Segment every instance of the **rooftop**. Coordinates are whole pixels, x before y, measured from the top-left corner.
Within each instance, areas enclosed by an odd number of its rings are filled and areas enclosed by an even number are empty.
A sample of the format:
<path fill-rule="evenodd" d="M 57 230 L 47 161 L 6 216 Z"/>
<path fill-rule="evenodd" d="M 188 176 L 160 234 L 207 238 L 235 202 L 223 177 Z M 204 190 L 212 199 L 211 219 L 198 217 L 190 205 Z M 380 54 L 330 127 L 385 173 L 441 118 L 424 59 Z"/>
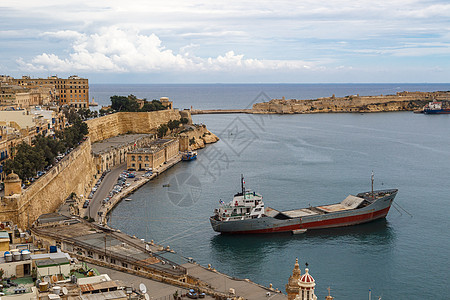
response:
<path fill-rule="evenodd" d="M 94 154 L 100 154 L 104 152 L 107 152 L 113 149 L 128 145 L 135 142 L 135 141 L 140 139 L 141 138 L 149 136 L 154 136 L 151 134 L 125 134 L 127 135 L 122 135 L 114 137 L 101 141 L 92 144 L 92 150 Z"/>

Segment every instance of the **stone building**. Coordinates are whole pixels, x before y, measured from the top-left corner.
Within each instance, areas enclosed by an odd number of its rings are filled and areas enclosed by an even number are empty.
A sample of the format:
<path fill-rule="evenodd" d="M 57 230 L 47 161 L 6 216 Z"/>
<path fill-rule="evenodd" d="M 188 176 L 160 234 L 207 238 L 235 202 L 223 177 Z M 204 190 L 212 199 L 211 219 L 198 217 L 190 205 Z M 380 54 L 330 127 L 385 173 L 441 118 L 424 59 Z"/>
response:
<path fill-rule="evenodd" d="M 173 158 L 179 155 L 179 139 L 159 139 L 152 142 L 144 147 L 136 149 L 127 153 L 127 170 L 155 170 L 163 164 Z"/>
<path fill-rule="evenodd" d="M 161 97 L 160 100 L 161 104 L 167 108 L 169 109 L 173 109 L 173 102 L 168 100 L 170 99 L 167 97 Z"/>
<path fill-rule="evenodd" d="M 47 105 L 56 101 L 56 88 L 50 85 L 38 86 L 31 87 L 16 85 L 11 82 L 7 83 L 0 83 L 0 110 L 17 109 L 27 109 L 34 106 L 38 106 Z"/>
<path fill-rule="evenodd" d="M 5 110 L 0 111 L 0 163 L 9 158 L 14 157 L 17 145 L 24 142 L 30 145 L 36 134 L 53 135 L 58 130 L 62 130 L 65 125 L 64 113 L 52 110 L 32 109 L 28 111 L 22 110 L 7 111 Z M 0 180 L 6 176 L 0 168 Z"/>
<path fill-rule="evenodd" d="M 76 75 L 67 77 L 67 79 L 58 78 L 57 76 L 51 76 L 45 79 L 43 78 L 32 78 L 28 76 L 24 76 L 20 79 L 12 79 L 12 83 L 17 85 L 29 87 L 40 87 L 44 86 L 53 87 L 56 89 L 56 97 L 60 105 L 68 105 L 77 108 L 85 108 L 89 107 L 89 86 L 88 79 L 82 78 Z"/>
<path fill-rule="evenodd" d="M 154 139 L 154 135 L 150 134 L 128 134 L 112 137 L 92 144 L 92 149 L 94 161 L 97 171 L 97 173 L 101 173 L 106 170 L 111 169 L 115 166 L 125 162 L 126 160 L 126 154 L 134 149 L 143 147 L 148 144 Z"/>

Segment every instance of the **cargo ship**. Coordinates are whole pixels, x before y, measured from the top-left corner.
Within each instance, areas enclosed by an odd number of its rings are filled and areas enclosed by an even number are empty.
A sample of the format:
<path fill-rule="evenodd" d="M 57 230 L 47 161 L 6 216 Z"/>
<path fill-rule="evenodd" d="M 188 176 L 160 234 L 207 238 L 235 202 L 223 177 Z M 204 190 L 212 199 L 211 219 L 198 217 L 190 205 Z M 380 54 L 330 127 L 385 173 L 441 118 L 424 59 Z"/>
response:
<path fill-rule="evenodd" d="M 444 109 L 443 102 L 429 102 L 428 104 L 424 106 L 423 111 L 424 114 L 450 114 L 450 109 L 449 107 L 445 107 Z"/>
<path fill-rule="evenodd" d="M 373 190 L 373 174 L 372 177 L 372 191 L 359 193 L 356 196 L 350 195 L 341 202 L 333 204 L 283 211 L 279 211 L 269 207 L 265 207 L 262 195 L 245 188 L 244 178 L 241 176 L 241 192 L 235 194 L 232 201 L 225 203 L 220 199 L 220 207 L 214 210 L 214 215 L 210 217 L 210 222 L 214 231 L 226 234 L 242 234 L 265 233 L 290 232 L 294 234 L 303 233 L 309 230 L 348 226 L 365 223 L 386 217 L 398 191 L 397 189 Z"/>

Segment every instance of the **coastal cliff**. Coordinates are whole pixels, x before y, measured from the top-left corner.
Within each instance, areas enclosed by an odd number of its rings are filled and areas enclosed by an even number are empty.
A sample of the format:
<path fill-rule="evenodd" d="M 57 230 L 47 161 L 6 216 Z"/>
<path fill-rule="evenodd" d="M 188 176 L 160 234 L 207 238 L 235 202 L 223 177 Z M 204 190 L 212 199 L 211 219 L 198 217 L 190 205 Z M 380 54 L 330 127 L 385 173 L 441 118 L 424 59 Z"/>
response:
<path fill-rule="evenodd" d="M 253 106 L 253 113 L 260 114 L 291 114 L 314 113 L 351 112 L 358 112 L 362 113 L 369 112 L 412 111 L 422 109 L 424 105 L 431 101 L 450 101 L 450 92 L 400 92 L 395 95 L 364 96 L 354 95 L 342 97 L 337 97 L 333 96 L 324 98 L 301 100 L 293 99 L 275 99 L 262 103 L 255 103 Z"/>
<path fill-rule="evenodd" d="M 191 129 L 180 134 L 180 150 L 182 151 L 195 150 L 199 149 L 204 148 L 206 144 L 215 143 L 220 139 L 216 135 L 212 133 L 207 129 L 205 125 L 195 125 L 190 127 Z"/>

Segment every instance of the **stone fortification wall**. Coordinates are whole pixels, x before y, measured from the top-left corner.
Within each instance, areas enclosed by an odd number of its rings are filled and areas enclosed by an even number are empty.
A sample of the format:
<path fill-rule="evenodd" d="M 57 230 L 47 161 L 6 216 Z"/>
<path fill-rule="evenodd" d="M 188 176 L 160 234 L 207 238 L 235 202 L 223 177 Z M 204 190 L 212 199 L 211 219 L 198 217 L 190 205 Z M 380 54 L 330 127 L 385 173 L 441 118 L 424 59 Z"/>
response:
<path fill-rule="evenodd" d="M 120 112 L 93 119 L 86 122 L 89 128 L 89 135 L 92 141 L 95 142 L 116 136 L 121 134 L 132 133 L 153 133 L 159 125 L 166 123 L 170 120 L 179 119 L 181 118 L 180 114 L 178 110 L 161 110 L 163 111 L 145 112 Z"/>
<path fill-rule="evenodd" d="M 91 143 L 88 139 L 70 153 L 53 168 L 28 188 L 22 191 L 22 195 L 6 196 L 1 200 L 0 211 L 0 220 L 13 222 L 23 229 L 27 228 L 42 214 L 54 212 L 73 191 L 78 195 L 86 195 L 91 187 L 95 169 L 91 153 Z"/>
<path fill-rule="evenodd" d="M 420 109 L 427 103 L 434 100 L 450 100 L 450 92 L 434 92 L 430 93 L 414 92 L 402 92 L 395 95 L 363 96 L 355 95 L 337 98 L 333 96 L 325 98 L 302 100 L 292 99 L 288 100 L 282 99 L 274 99 L 268 102 L 262 103 L 257 103 L 253 105 L 253 113 L 277 113 L 282 114 L 305 113 L 340 112 L 374 112 L 397 111 L 410 111 Z"/>
<path fill-rule="evenodd" d="M 212 133 L 207 129 L 205 125 L 196 125 L 198 126 L 193 126 L 191 130 L 186 131 L 180 134 L 180 151 L 196 150 L 197 149 L 204 148 L 206 144 L 217 142 L 220 139 L 216 135 Z M 190 143 L 190 140 L 194 138 L 194 144 Z"/>

